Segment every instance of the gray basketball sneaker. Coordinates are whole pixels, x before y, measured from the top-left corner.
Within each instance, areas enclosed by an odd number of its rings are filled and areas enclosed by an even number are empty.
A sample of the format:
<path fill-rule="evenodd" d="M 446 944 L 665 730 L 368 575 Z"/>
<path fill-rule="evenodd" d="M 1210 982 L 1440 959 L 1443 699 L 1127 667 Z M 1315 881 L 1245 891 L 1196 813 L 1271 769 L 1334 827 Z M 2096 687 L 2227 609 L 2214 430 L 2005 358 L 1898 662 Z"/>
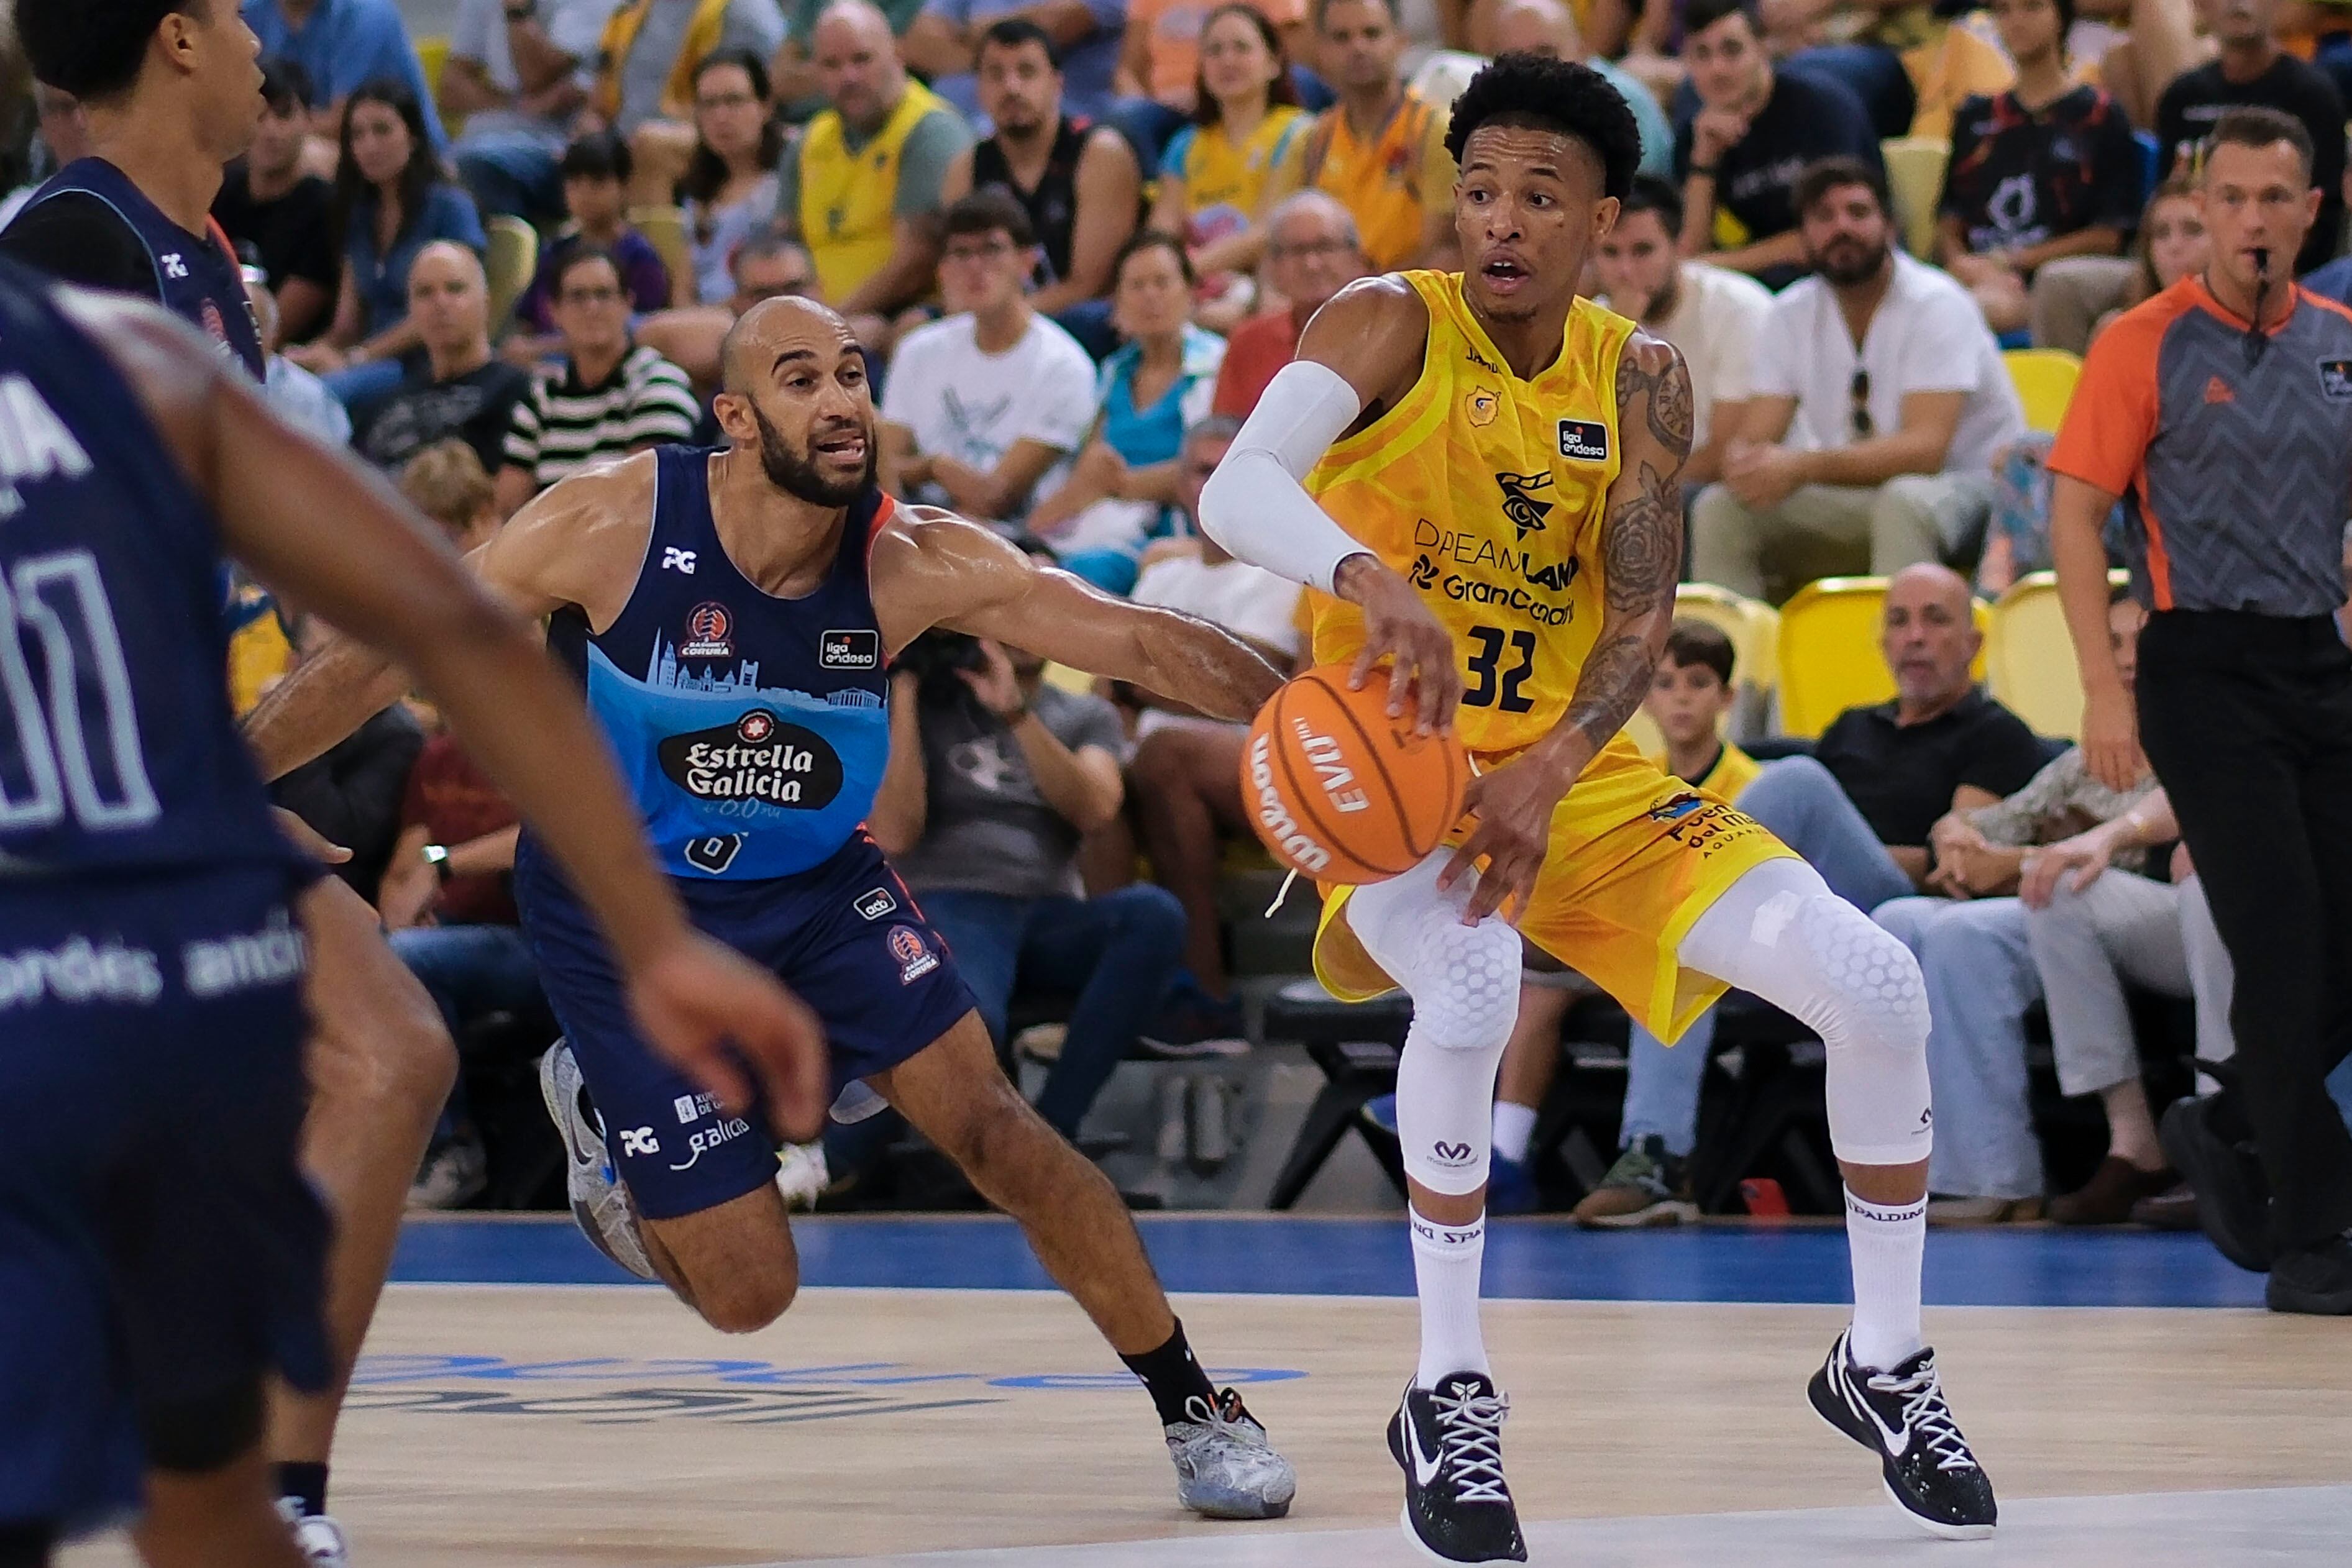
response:
<path fill-rule="evenodd" d="M 540 1059 L 539 1072 L 544 1103 L 567 1148 L 566 1189 L 574 1218 L 583 1234 L 613 1262 L 642 1279 L 653 1281 L 658 1278 L 647 1257 L 624 1185 L 620 1183 L 604 1143 L 601 1121 L 587 1095 L 569 1043 L 560 1040 Z"/>
<path fill-rule="evenodd" d="M 1178 1474 L 1180 1503 L 1205 1518 L 1223 1520 L 1278 1519 L 1287 1513 L 1297 1488 L 1293 1466 L 1273 1448 L 1265 1428 L 1247 1412 L 1237 1391 L 1228 1387 L 1219 1394 L 1213 1408 L 1196 1396 L 1187 1402 L 1188 1419 L 1165 1426 L 1166 1441 Z"/>

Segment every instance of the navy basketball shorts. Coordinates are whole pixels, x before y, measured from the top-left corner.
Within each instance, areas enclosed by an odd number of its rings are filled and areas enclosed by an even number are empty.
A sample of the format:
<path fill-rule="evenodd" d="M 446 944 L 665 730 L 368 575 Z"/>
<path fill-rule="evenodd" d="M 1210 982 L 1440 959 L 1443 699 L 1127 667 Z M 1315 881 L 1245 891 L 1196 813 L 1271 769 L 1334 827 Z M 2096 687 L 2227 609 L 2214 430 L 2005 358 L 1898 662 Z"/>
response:
<path fill-rule="evenodd" d="M 229 1400 L 275 1371 L 306 1390 L 325 1387 L 331 1368 L 320 1311 L 329 1219 L 297 1163 L 304 1106 L 302 941 L 287 903 L 289 871 L 281 865 L 183 876 L 0 885 L 0 1522 L 42 1521 L 77 1529 L 136 1504 L 140 1493 L 142 1419 Z"/>
<path fill-rule="evenodd" d="M 695 925 L 776 975 L 818 1014 L 825 1034 L 834 1094 L 847 1083 L 897 1066 L 934 1042 L 975 1006 L 944 945 L 873 841 L 861 832 L 819 867 L 792 876 L 761 881 L 673 881 Z M 665 1220 L 717 1207 L 775 1179 L 777 1143 L 762 1103 L 747 1118 L 730 1117 L 645 1043 L 630 1014 L 621 977 L 593 916 L 527 833 L 517 855 L 513 885 L 523 927 L 549 999 L 604 1124 L 608 1153 L 642 1217 Z"/>

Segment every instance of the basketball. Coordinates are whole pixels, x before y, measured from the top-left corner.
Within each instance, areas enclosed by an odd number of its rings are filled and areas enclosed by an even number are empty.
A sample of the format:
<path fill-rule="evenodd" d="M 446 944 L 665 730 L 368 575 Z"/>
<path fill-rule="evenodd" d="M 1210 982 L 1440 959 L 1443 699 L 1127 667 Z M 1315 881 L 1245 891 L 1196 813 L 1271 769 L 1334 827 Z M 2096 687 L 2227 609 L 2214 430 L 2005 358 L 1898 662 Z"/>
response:
<path fill-rule="evenodd" d="M 1352 885 L 1379 882 L 1403 873 L 1431 853 L 1462 815 L 1469 771 L 1466 752 L 1456 737 L 1416 734 L 1411 716 L 1389 716 L 1389 671 L 1377 668 L 1361 690 L 1349 690 L 1346 665 L 1326 665 L 1308 670 L 1284 685 L 1255 716 L 1240 760 L 1243 795 L 1259 838 L 1284 867 L 1322 882 Z"/>

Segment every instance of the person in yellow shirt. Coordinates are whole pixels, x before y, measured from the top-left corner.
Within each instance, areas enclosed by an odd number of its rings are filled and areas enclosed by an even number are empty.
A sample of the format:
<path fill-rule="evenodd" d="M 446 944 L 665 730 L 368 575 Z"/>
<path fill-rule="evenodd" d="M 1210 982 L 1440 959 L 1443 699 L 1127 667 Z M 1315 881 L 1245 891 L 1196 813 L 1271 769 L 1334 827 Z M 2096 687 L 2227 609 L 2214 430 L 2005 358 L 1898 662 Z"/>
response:
<path fill-rule="evenodd" d="M 1341 200 L 1354 217 L 1366 256 L 1375 270 L 1447 264 L 1452 255 L 1454 162 L 1444 148 L 1445 116 L 1401 80 L 1400 68 L 1406 42 L 1393 0 L 1315 0 L 1312 16 L 1321 48 L 1320 63 L 1339 98 L 1296 138 L 1274 182 L 1273 201 L 1301 188 L 1318 188 Z"/>
<path fill-rule="evenodd" d="M 1813 1411 L 1877 1458 L 1888 1494 L 1906 1515 L 1935 1534 L 1978 1539 L 1995 1528 L 1993 1490 L 1957 1427 L 1919 1324 L 1930 1114 L 1927 1002 L 1916 960 L 1751 818 L 1664 773 L 1619 733 L 1650 689 L 1672 622 L 1683 538 L 1680 479 L 1695 422 L 1689 375 L 1675 350 L 1577 293 L 1588 259 L 1632 187 L 1640 134 L 1624 99 L 1589 67 L 1513 53 L 1483 68 L 1453 106 L 1447 144 L 1460 169 L 1454 220 L 1464 271 L 1392 274 L 1351 284 L 1318 312 L 1202 493 L 1202 528 L 1236 557 L 1314 589 L 1313 657 L 1365 679 L 1385 661 L 1392 725 L 1455 734 L 1474 762 L 1466 824 L 1419 866 L 1381 883 L 1328 890 L 1314 956 L 1326 988 L 1351 999 L 1402 987 L 1415 1005 L 1399 1064 L 1397 1112 L 1421 1316 L 1421 1356 L 1387 1435 L 1404 1478 L 1403 1527 L 1428 1554 L 1454 1563 L 1526 1560 L 1502 1468 L 1500 1396 L 1477 1322 L 1495 1072 L 1517 1018 L 1523 940 L 1593 979 L 1662 1038 L 1677 1036 L 1730 984 L 1775 1002 L 1817 1029 L 1825 1047 L 1830 1132 L 1843 1173 L 1856 1311 L 1807 1388 Z"/>
<path fill-rule="evenodd" d="M 931 292 L 939 256 L 935 219 L 948 167 L 972 140 L 971 129 L 951 105 L 909 78 L 897 53 L 887 19 L 869 0 L 836 0 L 819 18 L 811 44 L 828 108 L 813 119 L 795 149 L 779 167 L 778 225 L 786 236 L 802 242 L 814 258 L 821 299 L 848 319 L 862 342 L 880 352 L 887 344 L 890 317 Z"/>

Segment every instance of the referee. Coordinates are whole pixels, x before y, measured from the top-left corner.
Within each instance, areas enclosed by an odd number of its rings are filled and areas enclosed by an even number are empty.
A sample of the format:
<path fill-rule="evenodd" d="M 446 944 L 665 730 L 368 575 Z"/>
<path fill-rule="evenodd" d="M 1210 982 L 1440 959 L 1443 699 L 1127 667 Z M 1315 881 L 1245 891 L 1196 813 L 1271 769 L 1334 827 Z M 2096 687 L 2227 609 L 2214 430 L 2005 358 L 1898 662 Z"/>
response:
<path fill-rule="evenodd" d="M 2273 110 L 2246 107 L 2223 113 L 2208 139 L 2201 173 L 2211 259 L 2203 276 L 2186 278 L 2118 319 L 2094 345 L 2053 453 L 2052 533 L 2060 588 L 2086 693 L 2084 747 L 2093 773 L 2120 790 L 2142 774 L 2141 747 L 2172 804 L 2236 973 L 2231 1014 L 2242 1095 L 2176 1105 L 2164 1123 L 2167 1153 L 2194 1185 L 2205 1229 L 2234 1262 L 2268 1272 L 2267 1303 L 2275 1312 L 2352 1314 L 2352 1138 L 2322 1082 L 2346 1053 L 2352 1016 L 2352 661 L 2332 617 L 2347 598 L 2341 539 L 2352 507 L 2352 311 L 2295 287 L 2291 269 L 2322 201 L 2311 180 L 2313 144 L 2300 122 Z M 2108 647 L 2103 521 L 2123 499 L 2135 595 L 2152 613 L 2139 642 L 2136 714 Z M 2259 1172 L 2235 1148 L 2251 1133 Z"/>

